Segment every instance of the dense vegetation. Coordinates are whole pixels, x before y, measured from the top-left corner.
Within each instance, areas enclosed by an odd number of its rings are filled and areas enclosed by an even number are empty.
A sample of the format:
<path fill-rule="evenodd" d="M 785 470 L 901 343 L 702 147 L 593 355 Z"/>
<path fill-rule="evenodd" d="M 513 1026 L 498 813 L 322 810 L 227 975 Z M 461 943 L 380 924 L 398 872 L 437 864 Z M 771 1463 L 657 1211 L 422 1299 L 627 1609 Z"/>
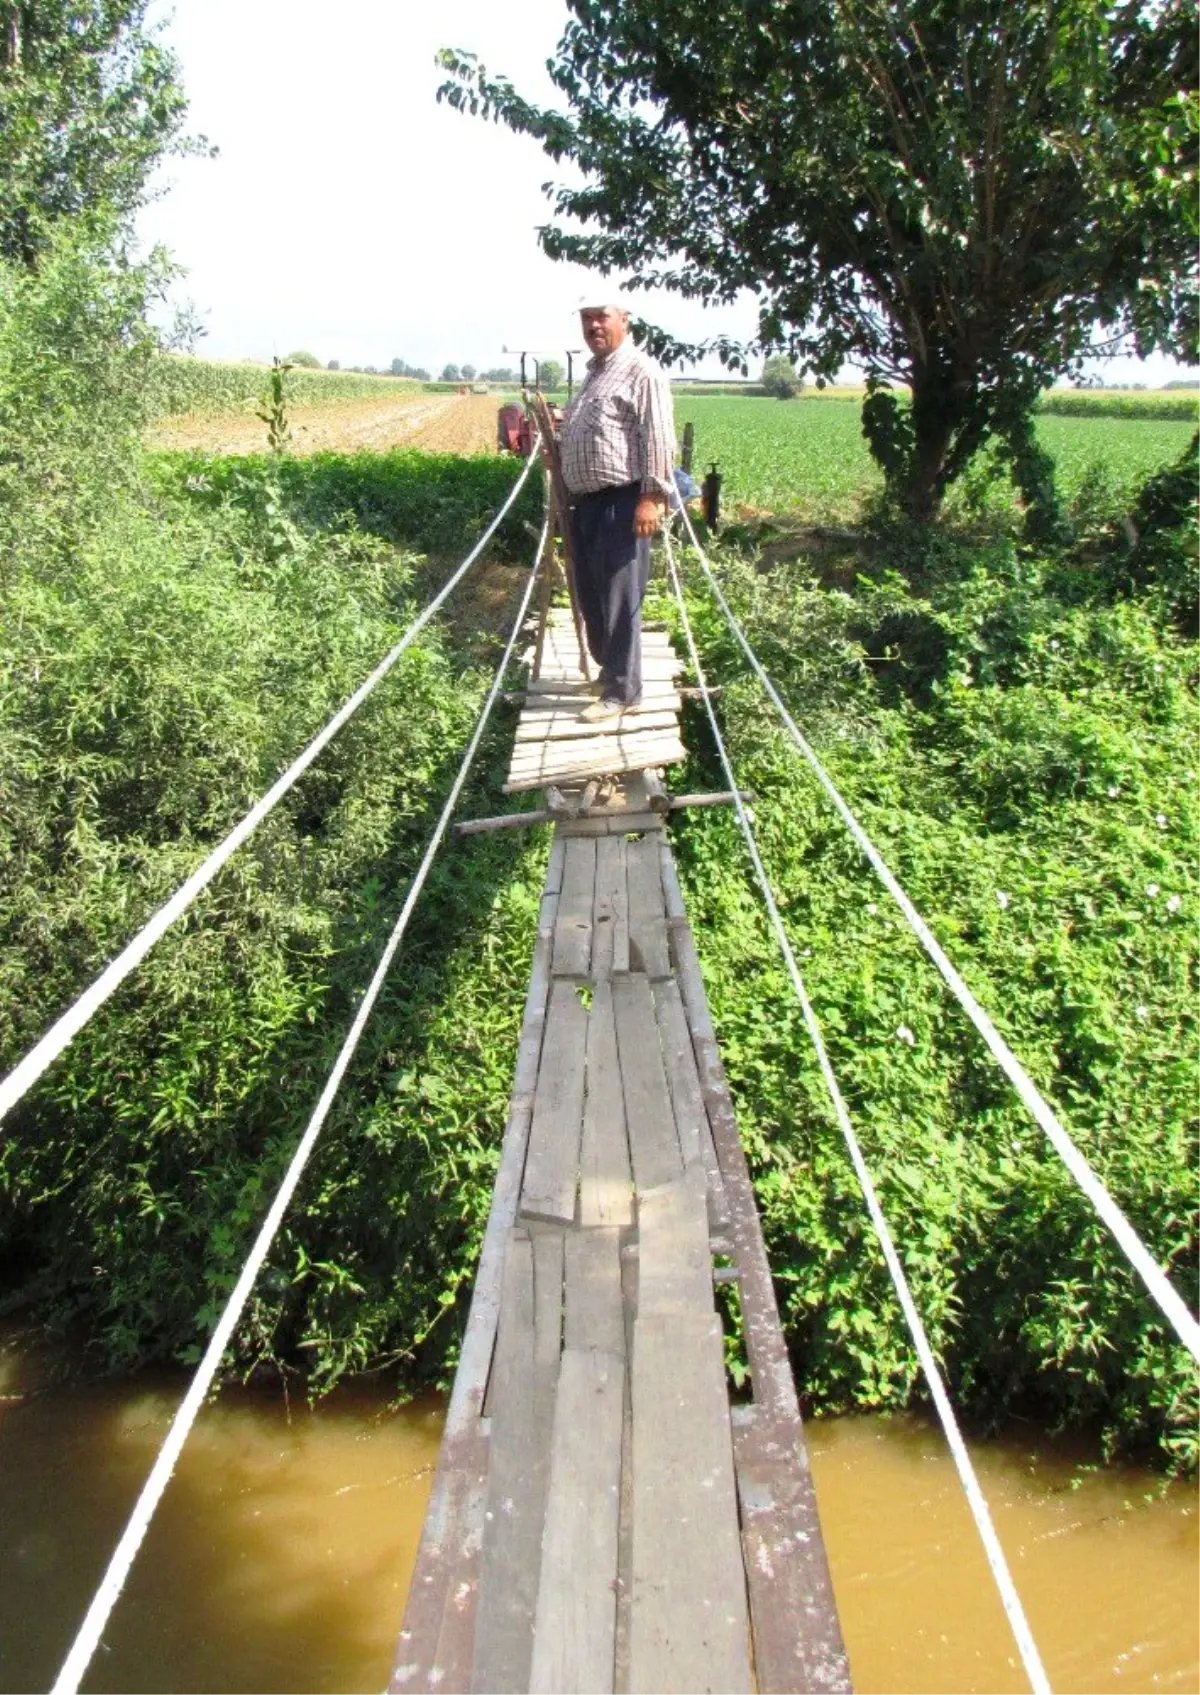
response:
<path fill-rule="evenodd" d="M 213 469 L 142 459 L 137 439 L 152 343 L 136 327 L 151 282 L 89 240 L 62 239 L 37 272 L 2 271 L 0 293 L 0 461 L 5 477 L 4 635 L 0 644 L 0 929 L 3 935 L 1 1062 L 7 1068 L 164 898 L 377 661 L 444 573 L 385 535 L 399 477 L 419 484 L 412 457 L 375 462 L 378 499 L 367 500 L 371 461 L 356 459 L 340 492 L 331 466 L 314 470 L 328 509 L 318 524 L 288 502 L 286 469 L 267 457 Z M 8 1122 L 0 1156 L 0 1234 L 6 1310 L 70 1329 L 100 1365 L 188 1353 L 203 1337 L 245 1251 L 247 1234 L 310 1108 L 474 715 L 496 640 L 446 625 L 418 645 L 307 778 Z M 431 889 L 328 1146 L 259 1299 L 240 1357 L 285 1354 L 327 1376 L 421 1337 L 465 1272 L 464 1230 L 487 1195 L 457 1181 L 457 1167 L 487 1160 L 447 1126 L 473 1088 L 456 1089 L 449 1115 L 422 1062 L 459 949 L 496 961 L 515 934 L 514 1004 L 489 991 L 467 1046 L 487 1054 L 489 1123 L 504 1106 L 507 1029 L 517 1021 L 527 900 L 518 873 L 533 848 L 485 843 L 457 851 Z M 513 463 L 433 462 L 409 536 L 454 534 L 457 552 L 513 481 Z M 493 784 L 506 735 L 501 727 L 483 752 L 478 785 Z M 345 515 L 357 500 L 375 533 Z M 431 1113 L 439 1134 L 421 1139 Z"/>
<path fill-rule="evenodd" d="M 236 410 L 255 411 L 259 407 L 266 379 L 264 368 L 253 363 L 212 361 L 189 356 L 166 354 L 154 360 L 149 371 L 146 399 L 147 416 L 154 418 L 189 413 L 222 413 Z M 329 405 L 366 398 L 386 399 L 390 394 L 419 392 L 420 384 L 387 376 L 299 367 L 289 373 L 288 393 L 292 404 Z"/>
<path fill-rule="evenodd" d="M 740 612 L 831 770 L 973 985 L 1187 1297 L 1195 1302 L 1196 564 L 1194 398 L 1061 397 L 1084 415 L 1040 417 L 1038 449 L 1060 463 L 1054 541 L 1031 546 L 1002 461 L 979 455 L 939 527 L 915 531 L 886 510 L 868 472 L 857 409 L 838 399 L 688 398 L 701 460 L 720 459 L 738 520 L 725 531 L 719 561 Z M 260 372 L 164 359 L 147 317 L 170 276 L 165 258 L 132 259 L 126 222 L 184 114 L 173 65 L 143 29 L 141 0 L 59 0 L 11 11 L 0 47 L 0 507 L 0 1065 L 6 1070 L 200 859 L 386 650 L 504 494 L 513 463 L 400 455 L 226 460 L 143 454 L 140 432 L 163 407 L 259 406 Z M 97 1370 L 198 1353 L 321 1085 L 452 775 L 523 570 L 502 565 L 433 630 L 7 1122 L 0 1146 L 0 1314 L 70 1338 L 66 1357 Z M 1175 1466 L 1196 1463 L 1195 1376 L 1086 1207 L 986 1062 L 760 703 L 703 589 L 693 582 L 693 607 L 741 779 L 756 788 L 763 845 L 841 1076 L 957 1398 L 977 1422 L 1016 1413 L 1099 1426 L 1110 1445 L 1147 1446 Z M 318 1388 L 353 1370 L 392 1366 L 402 1387 L 444 1379 L 453 1361 L 501 1134 L 547 842 L 508 835 L 456 842 L 442 857 L 236 1343 L 234 1366 L 300 1368 Z M 674 835 L 767 1230 L 801 1388 L 811 1408 L 901 1405 L 914 1396 L 914 1367 L 727 814 L 682 819 Z M 511 731 L 502 715 L 487 737 L 463 809 L 491 811 Z M 292 373 L 291 400 L 393 391 L 395 379 Z M 497 541 L 501 558 L 522 558 L 537 514 L 534 486 Z M 860 525 L 851 542 L 817 543 L 796 528 L 794 509 Z M 712 750 L 694 717 L 689 787 L 715 779 Z M 1150 208 L 1159 219 L 1174 189 L 1164 170 Z M 1121 145 L 1155 146 L 1154 124 Z"/>
<path fill-rule="evenodd" d="M 1134 578 L 1118 546 L 1091 559 L 1029 556 L 1002 537 L 899 554 L 894 527 L 836 563 L 849 592 L 829 588 L 830 561 L 812 553 L 765 569 L 727 548 L 722 574 L 755 643 L 843 791 L 970 983 L 1193 1306 L 1196 1300 L 1195 1121 L 1196 830 L 1195 647 L 1178 626 L 1195 620 L 1194 526 L 1159 540 Z M 762 701 L 719 615 L 694 575 L 694 607 L 739 778 L 756 791 L 760 840 L 841 1081 L 958 1398 L 978 1416 L 1012 1411 L 1099 1424 L 1111 1442 L 1156 1440 L 1182 1464 L 1195 1462 L 1195 1369 L 987 1056 Z M 729 817 L 694 814 L 677 831 L 681 865 L 803 1387 L 815 1406 L 896 1405 L 910 1392 L 916 1367 L 805 1035 Z M 679 781 L 713 787 L 723 781 L 698 712 L 687 733 L 694 765 Z"/>
<path fill-rule="evenodd" d="M 867 523 L 853 546 L 822 554 L 792 529 L 751 518 L 727 531 L 721 564 L 741 612 L 842 786 L 982 997 L 1178 1281 L 1193 1295 L 1194 647 L 1194 470 L 1145 474 L 1180 455 L 1174 434 L 1129 476 L 1119 466 L 1135 431 L 1188 431 L 1171 421 L 1046 419 L 1067 432 L 1101 431 L 1108 470 L 1072 478 L 1074 540 L 1041 552 L 1019 545 L 1007 483 L 981 475 L 953 522 L 922 536 L 854 497 Z M 117 262 L 99 236 L 60 233 L 40 267 L 0 271 L 0 461 L 6 512 L 0 747 L 1 1062 L 7 1067 L 187 872 L 386 649 L 444 568 L 412 549 L 459 553 L 511 484 L 512 461 L 380 456 L 214 460 L 140 453 L 152 345 L 141 311 L 159 273 Z M 8 1123 L 0 1161 L 4 1310 L 72 1333 L 98 1367 L 195 1354 L 335 1051 L 455 764 L 496 650 L 497 607 L 478 598 L 431 634 Z M 1015 1410 L 1102 1423 L 1112 1441 L 1154 1443 L 1177 1463 L 1192 1457 L 1191 1380 L 1116 1255 L 987 1066 L 753 695 L 705 595 L 693 603 L 741 775 L 758 790 L 764 843 L 849 1095 L 959 1398 L 979 1419 Z M 546 841 L 483 837 L 453 846 L 442 860 L 238 1343 L 237 1365 L 287 1361 L 325 1384 L 348 1370 L 398 1363 L 403 1383 L 443 1377 L 452 1359 L 498 1148 Z M 912 1394 L 913 1368 L 727 817 L 698 814 L 677 826 L 680 857 L 755 1173 L 803 1389 L 813 1407 L 900 1404 Z M 829 446 L 842 402 L 712 400 L 726 421 L 785 420 Z M 751 428 L 730 428 L 721 458 L 735 488 L 770 459 Z M 490 811 L 510 729 L 499 720 L 464 807 Z M 534 493 L 507 526 L 502 552 L 523 556 Z M 689 787 L 715 776 L 699 720 Z M 796 458 L 783 506 L 814 473 Z M 498 567 L 500 602 L 523 577 Z"/>

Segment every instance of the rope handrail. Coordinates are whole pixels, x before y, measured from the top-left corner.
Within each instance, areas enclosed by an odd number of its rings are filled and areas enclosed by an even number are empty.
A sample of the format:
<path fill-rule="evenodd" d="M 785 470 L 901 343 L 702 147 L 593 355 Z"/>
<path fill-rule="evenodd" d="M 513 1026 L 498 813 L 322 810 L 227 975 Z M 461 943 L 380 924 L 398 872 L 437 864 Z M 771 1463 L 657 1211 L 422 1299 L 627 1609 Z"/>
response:
<path fill-rule="evenodd" d="M 0 1121 L 28 1092 L 173 923 L 179 918 L 310 766 L 421 632 L 478 558 L 513 505 L 538 456 L 537 440 L 508 498 L 462 564 L 362 684 L 270 788 L 122 950 L 0 1083 Z"/>
<path fill-rule="evenodd" d="M 252 1289 L 317 1140 L 366 1025 L 459 798 L 500 689 L 523 624 L 541 563 L 545 528 L 511 634 L 457 774 L 385 948 L 321 1094 L 206 1349 L 52 1689 L 51 1695 L 75 1695 L 92 1659 L 192 1427 L 208 1393 Z"/>
<path fill-rule="evenodd" d="M 1034 1695 L 1049 1695 L 1050 1684 L 935 1357 L 825 1047 L 822 1033 L 797 965 L 717 721 L 688 615 L 669 533 L 664 531 L 669 569 L 691 657 L 721 763 L 767 910 L 799 1003 L 835 1113 L 857 1175 L 875 1231 L 988 1562 Z"/>
<path fill-rule="evenodd" d="M 699 542 L 685 506 L 684 516 L 691 542 L 713 592 L 739 645 L 782 719 L 790 735 L 858 845 L 1014 1089 L 1118 1243 L 1181 1342 L 1200 1364 L 1200 1325 L 1170 1281 L 973 994 L 851 810 L 793 718 L 748 641 L 726 599 Z"/>

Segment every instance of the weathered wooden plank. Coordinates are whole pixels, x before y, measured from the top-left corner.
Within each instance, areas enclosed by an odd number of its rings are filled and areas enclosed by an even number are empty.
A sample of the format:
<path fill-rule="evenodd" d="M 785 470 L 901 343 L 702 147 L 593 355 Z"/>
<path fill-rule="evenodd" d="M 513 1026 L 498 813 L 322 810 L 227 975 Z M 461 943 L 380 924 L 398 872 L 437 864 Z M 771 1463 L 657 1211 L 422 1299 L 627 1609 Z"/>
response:
<path fill-rule="evenodd" d="M 630 1687 L 632 1692 L 747 1691 L 752 1690 L 745 1583 L 740 1542 L 720 1322 L 715 1314 L 671 1313 L 640 1314 L 635 1323 L 632 1379 L 634 1508 Z"/>
<path fill-rule="evenodd" d="M 602 981 L 614 971 L 625 972 L 629 970 L 629 943 L 625 854 L 625 841 L 619 836 L 607 836 L 597 840 L 591 974 L 593 982 Z"/>
<path fill-rule="evenodd" d="M 608 1693 L 613 1689 L 624 1362 L 605 1352 L 568 1349 L 563 1355 L 553 1434 L 545 1531 L 537 1605 L 530 1691 L 554 1695 L 567 1691 Z"/>
<path fill-rule="evenodd" d="M 525 772 L 532 768 L 548 770 L 552 767 L 569 766 L 578 761 L 592 762 L 603 755 L 647 753 L 647 757 L 636 769 L 657 762 L 650 756 L 658 746 L 678 744 L 678 729 L 672 725 L 664 729 L 641 729 L 635 717 L 627 728 L 621 720 L 609 720 L 590 728 L 583 726 L 575 736 L 552 741 L 528 741 L 515 746 L 510 762 L 510 772 Z"/>
<path fill-rule="evenodd" d="M 398 1690 L 429 1691 L 468 1687 L 473 1638 L 478 1554 L 486 1493 L 487 1445 L 479 1420 L 494 1355 L 507 1237 L 516 1215 L 532 1112 L 532 1102 L 549 991 L 553 919 L 561 873 L 562 845 L 554 842 L 551 850 L 524 1012 L 517 1067 L 497 1178 L 434 1482 L 408 1597 L 391 1688 Z"/>
<path fill-rule="evenodd" d="M 531 685 L 525 693 L 521 716 L 551 714 L 556 711 L 572 710 L 579 711 L 595 696 L 592 685 L 574 684 L 544 678 L 536 685 Z M 682 698 L 679 687 L 670 678 L 645 678 L 640 706 L 659 709 L 668 704 L 677 710 Z"/>
<path fill-rule="evenodd" d="M 580 1153 L 579 1219 L 583 1227 L 629 1225 L 633 1218 L 632 1181 L 622 1085 L 610 983 L 602 980 L 595 985 L 588 1015 L 586 1089 Z"/>
<path fill-rule="evenodd" d="M 565 1314 L 564 1345 L 566 1349 L 595 1349 L 620 1357 L 626 1355 L 624 1311 L 623 1313 L 619 1231 L 615 1228 L 584 1229 L 570 1233 L 565 1243 Z"/>
<path fill-rule="evenodd" d="M 430 1688 L 449 1691 L 469 1689 L 473 1662 L 478 1589 L 488 1485 L 486 1460 L 478 1470 L 467 1477 L 465 1493 L 456 1522 L 459 1540 L 455 1555 L 454 1580 L 448 1590 L 430 1677 Z"/>
<path fill-rule="evenodd" d="M 515 741 L 518 745 L 526 743 L 573 738 L 602 733 L 604 727 L 602 723 L 593 727 L 581 721 L 578 713 L 561 712 L 543 717 L 521 717 L 515 733 Z M 641 732 L 670 729 L 677 726 L 677 714 L 668 708 L 651 710 L 645 710 L 640 706 L 622 715 L 622 724 L 632 724 Z"/>
<path fill-rule="evenodd" d="M 682 762 L 688 755 L 681 741 L 673 740 L 646 747 L 607 751 L 579 762 L 546 769 L 531 768 L 520 772 L 512 772 L 501 786 L 504 793 L 515 794 L 546 786 L 551 783 L 575 783 L 594 776 L 599 777 L 641 768 L 646 764 L 653 763 L 661 766 Z M 546 747 L 574 745 L 550 743 Z"/>
<path fill-rule="evenodd" d="M 691 1037 L 677 980 L 673 976 L 654 984 L 655 1008 L 675 1119 L 685 1166 L 698 1165 L 705 1171 L 710 1225 L 720 1228 L 727 1224 L 729 1216 L 728 1205 L 700 1083 Z"/>
<path fill-rule="evenodd" d="M 573 1222 L 582 1123 L 587 1027 L 587 1015 L 571 982 L 555 979 L 551 991 L 520 1200 L 522 1216 L 567 1224 Z"/>
<path fill-rule="evenodd" d="M 477 1429 L 444 1437 L 423 1529 L 421 1546 L 410 1586 L 389 1687 L 390 1695 L 431 1695 L 436 1689 L 469 1689 L 481 1538 L 486 1502 L 488 1445 Z"/>
<path fill-rule="evenodd" d="M 505 1260 L 501 1309 L 489 1394 L 492 1415 L 489 1442 L 488 1489 L 476 1615 L 471 1689 L 478 1691 L 512 1692 L 528 1690 L 545 1505 L 547 1433 L 535 1415 L 535 1388 L 533 1246 L 528 1236 L 516 1229 L 509 1235 Z"/>
<path fill-rule="evenodd" d="M 678 1178 L 682 1164 L 647 977 L 639 972 L 612 979 L 612 1000 L 632 1168 L 639 1192 Z"/>
<path fill-rule="evenodd" d="M 651 978 L 668 977 L 671 971 L 659 856 L 659 835 L 644 835 L 639 842 L 627 842 L 626 857 L 628 891 L 631 968 L 644 970 Z"/>
<path fill-rule="evenodd" d="M 694 1165 L 674 1181 L 638 1194 L 637 1209 L 638 1233 L 638 1316 L 659 1310 L 688 1310 L 705 1313 L 713 1311 L 713 1291 L 704 1172 Z"/>
<path fill-rule="evenodd" d="M 733 1430 L 735 1467 L 741 1513 L 743 1549 L 753 1629 L 756 1678 L 761 1691 L 806 1691 L 845 1695 L 853 1688 L 818 1521 L 817 1506 L 799 1422 L 773 1423 L 755 1407 Z"/>
<path fill-rule="evenodd" d="M 562 1348 L 564 1295 L 564 1230 L 551 1228 L 539 1228 L 531 1232 L 533 1248 L 535 1363 L 540 1368 L 555 1367 Z"/>
<path fill-rule="evenodd" d="M 593 911 L 596 873 L 596 842 L 582 838 L 568 838 L 565 842 L 563 877 L 556 916 L 552 971 L 554 976 L 588 976 L 591 956 Z"/>

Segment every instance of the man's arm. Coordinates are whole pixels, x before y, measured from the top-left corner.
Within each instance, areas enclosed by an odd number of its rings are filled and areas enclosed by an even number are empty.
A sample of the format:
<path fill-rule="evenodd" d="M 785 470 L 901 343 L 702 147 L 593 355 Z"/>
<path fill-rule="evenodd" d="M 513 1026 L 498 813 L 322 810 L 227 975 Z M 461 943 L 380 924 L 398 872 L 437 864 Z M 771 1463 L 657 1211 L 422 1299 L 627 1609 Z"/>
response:
<path fill-rule="evenodd" d="M 642 372 L 636 395 L 636 402 L 642 466 L 641 496 L 635 512 L 634 531 L 639 536 L 653 535 L 657 530 L 674 486 L 673 475 L 675 444 L 672 397 L 666 374 L 655 366 Z"/>

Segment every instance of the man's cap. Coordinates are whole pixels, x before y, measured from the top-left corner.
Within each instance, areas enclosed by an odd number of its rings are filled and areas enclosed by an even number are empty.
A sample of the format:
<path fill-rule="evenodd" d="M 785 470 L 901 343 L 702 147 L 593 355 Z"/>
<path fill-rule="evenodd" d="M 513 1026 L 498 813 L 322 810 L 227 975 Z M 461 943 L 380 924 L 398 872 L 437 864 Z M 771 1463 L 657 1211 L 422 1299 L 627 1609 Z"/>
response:
<path fill-rule="evenodd" d="M 575 309 L 577 313 L 586 310 L 602 310 L 607 307 L 628 315 L 632 313 L 633 307 L 629 299 L 615 292 L 611 294 L 605 293 L 600 298 L 593 292 L 579 296 Z"/>

